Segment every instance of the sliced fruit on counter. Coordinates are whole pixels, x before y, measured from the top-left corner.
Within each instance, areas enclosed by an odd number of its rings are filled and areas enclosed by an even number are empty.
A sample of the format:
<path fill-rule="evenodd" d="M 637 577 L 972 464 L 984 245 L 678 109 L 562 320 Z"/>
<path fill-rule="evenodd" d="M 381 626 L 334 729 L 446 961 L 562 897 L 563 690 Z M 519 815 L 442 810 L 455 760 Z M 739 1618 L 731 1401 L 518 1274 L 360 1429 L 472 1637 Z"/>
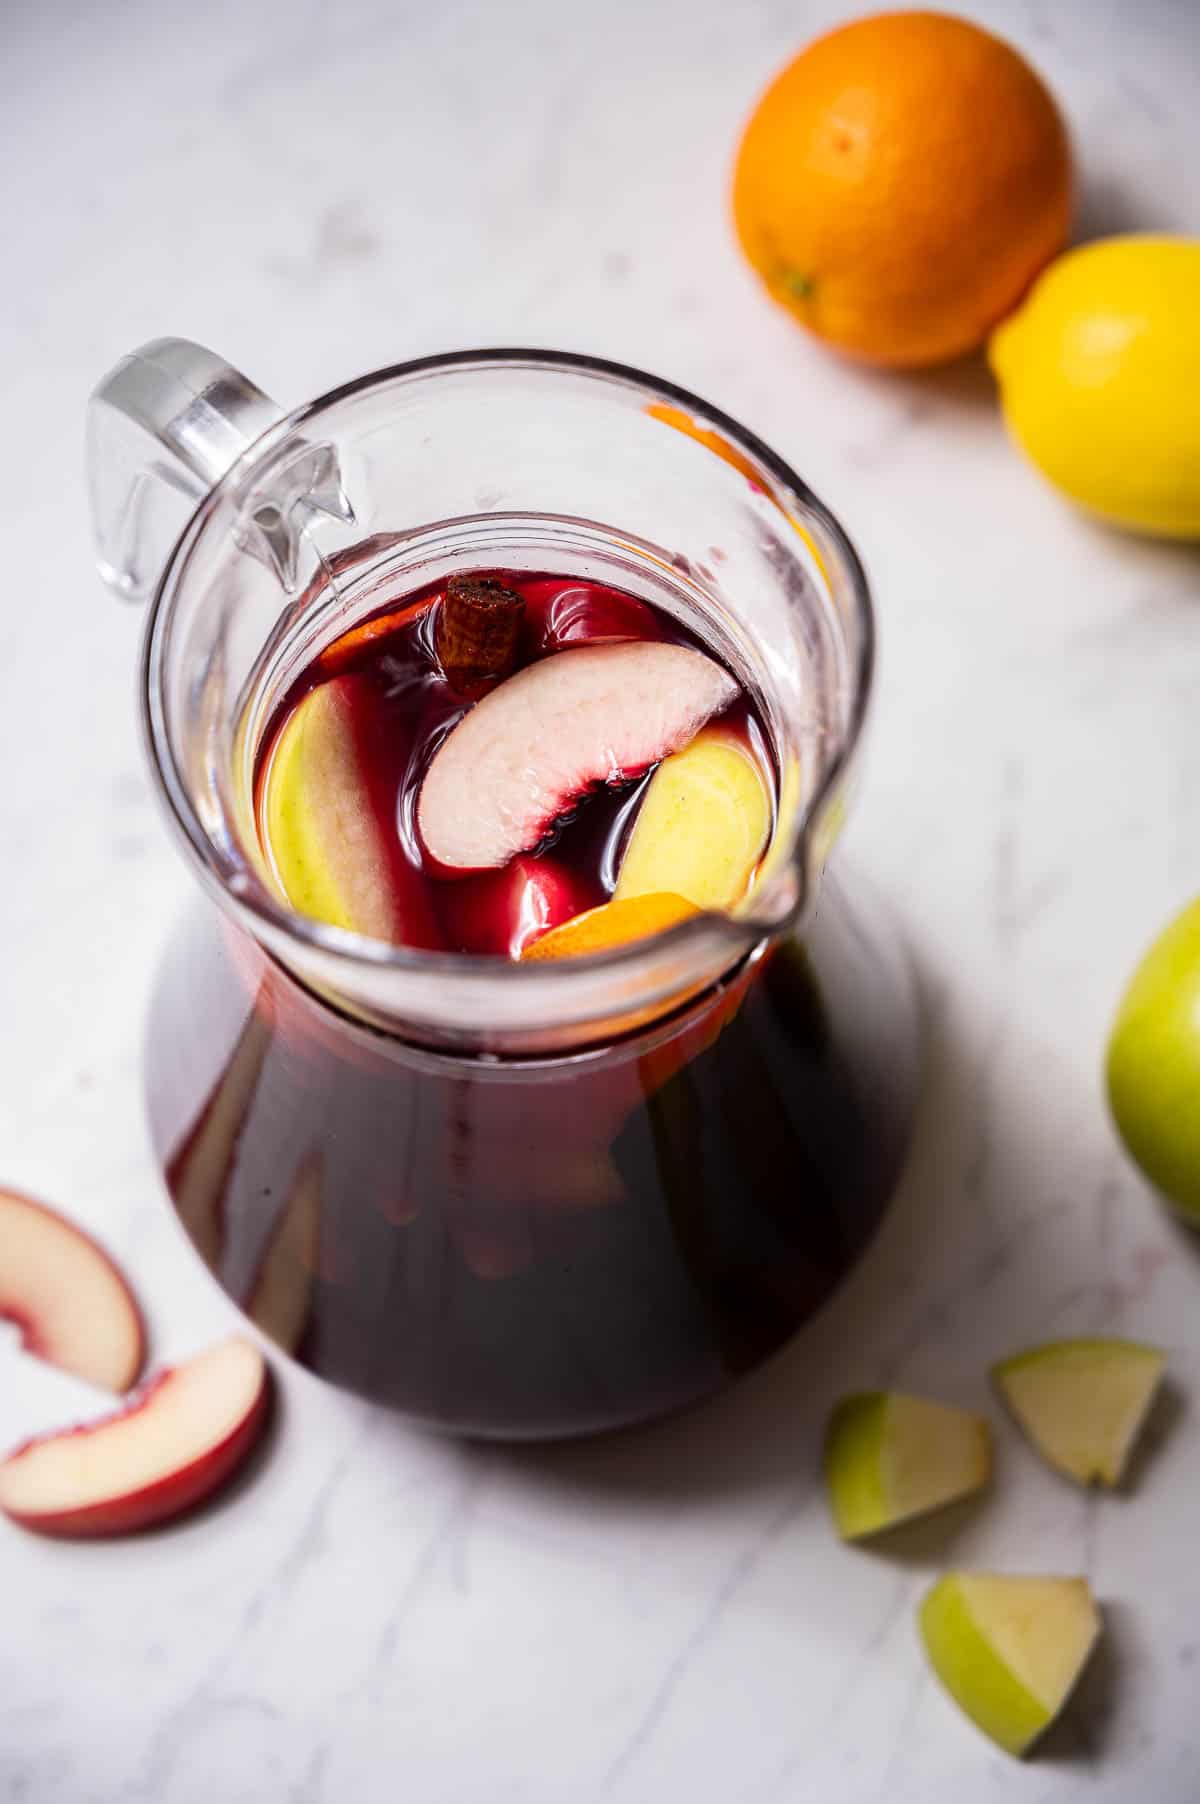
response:
<path fill-rule="evenodd" d="M 271 753 L 263 802 L 265 837 L 276 879 L 286 900 L 299 911 L 329 924 L 395 943 L 424 943 L 424 937 L 406 917 L 406 905 L 371 796 L 369 774 L 355 733 L 355 675 L 327 680 L 305 696 L 290 714 Z"/>
<path fill-rule="evenodd" d="M 991 1438 L 987 1420 L 973 1413 L 915 1396 L 879 1391 L 848 1396 L 837 1405 L 828 1424 L 825 1446 L 825 1475 L 836 1526 L 843 1539 L 859 1539 L 972 1494 L 988 1482 L 991 1470 Z"/>
<path fill-rule="evenodd" d="M 17 1192 L 0 1189 L 0 1316 L 19 1327 L 24 1350 L 102 1389 L 123 1392 L 136 1381 L 144 1361 L 145 1339 L 142 1314 L 123 1276 L 99 1244 L 53 1210 Z"/>
<path fill-rule="evenodd" d="M 528 665 L 481 699 L 452 730 L 434 755 L 419 796 L 416 820 L 426 851 L 444 875 L 497 868 L 519 853 L 533 850 L 558 818 L 597 786 L 633 778 L 688 743 L 708 720 L 734 701 L 738 685 L 719 664 L 698 651 L 672 643 L 640 643 L 579 647 Z"/>
<path fill-rule="evenodd" d="M 1036 1346 L 998 1363 L 991 1371 L 996 1387 L 1039 1452 L 1052 1467 L 1085 1485 L 1095 1481 L 1112 1487 L 1119 1483 L 1140 1430 L 1146 1419 L 1165 1370 L 1165 1356 L 1157 1349 L 1124 1339 L 1067 1339 Z"/>
<path fill-rule="evenodd" d="M 616 899 L 578 915 L 534 940 L 521 954 L 524 961 L 555 960 L 599 952 L 662 932 L 699 912 L 695 905 L 679 895 L 656 893 L 624 899 Z"/>
<path fill-rule="evenodd" d="M 1011 1755 L 1022 1756 L 1059 1714 L 1070 1695 L 1101 1633 L 1101 1618 L 1084 1578 L 1020 1577 L 955 1571 L 942 1577 L 926 1595 L 919 1612 L 920 1632 L 932 1667 L 950 1695 L 982 1732 Z"/>
<path fill-rule="evenodd" d="M 1200 1225 L 1200 990 L 1200 903 L 1198 899 L 1185 908 L 1160 934 L 1135 971 L 1122 998 L 1109 1040 L 1106 1071 L 1109 1102 L 1114 1120 L 1129 1153 L 1149 1179 L 1193 1224 Z"/>
<path fill-rule="evenodd" d="M 699 909 L 729 910 L 743 897 L 768 842 L 772 824 L 771 794 L 765 777 L 749 748 L 732 734 L 715 727 L 699 733 L 686 748 L 664 759 L 647 786 L 620 868 L 614 895 L 617 901 L 663 892 L 681 895 Z"/>
<path fill-rule="evenodd" d="M 519 856 L 499 871 L 485 873 L 447 885 L 441 900 L 452 944 L 472 953 L 521 958 L 534 939 L 581 914 L 591 897 L 570 867 L 547 853 L 537 857 Z"/>
<path fill-rule="evenodd" d="M 126 1408 L 103 1419 L 29 1441 L 0 1464 L 0 1510 L 23 1526 L 49 1536 L 98 1537 L 131 1532 L 174 1517 L 209 1495 L 229 1478 L 250 1452 L 267 1419 L 270 1393 L 269 1372 L 259 1351 L 250 1341 L 236 1337 L 152 1378 Z"/>

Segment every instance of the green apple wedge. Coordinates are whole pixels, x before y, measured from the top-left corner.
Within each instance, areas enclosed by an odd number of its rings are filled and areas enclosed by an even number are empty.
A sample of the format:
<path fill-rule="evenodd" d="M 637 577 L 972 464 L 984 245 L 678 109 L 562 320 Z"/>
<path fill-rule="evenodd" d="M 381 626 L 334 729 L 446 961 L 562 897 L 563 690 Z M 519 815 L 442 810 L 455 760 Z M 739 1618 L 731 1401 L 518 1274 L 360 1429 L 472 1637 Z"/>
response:
<path fill-rule="evenodd" d="M 969 1495 L 989 1481 L 991 1466 L 991 1437 L 987 1422 L 978 1415 L 922 1398 L 898 1393 L 877 1391 L 848 1396 L 836 1406 L 829 1421 L 825 1444 L 825 1476 L 835 1523 L 843 1540 L 859 1539 Z"/>
<path fill-rule="evenodd" d="M 1200 898 L 1171 922 L 1145 954 L 1122 998 L 1110 1036 L 1107 1055 L 1107 1088 L 1113 1118 L 1129 1153 L 1150 1181 L 1193 1225 L 1200 1226 Z"/>
<path fill-rule="evenodd" d="M 1148 1414 L 1165 1370 L 1165 1357 L 1159 1350 L 1130 1340 L 1095 1338 L 1054 1341 L 1033 1347 L 999 1362 L 990 1372 L 996 1388 L 1042 1457 L 1055 1469 L 1082 1484 L 1099 1483 L 1111 1487 L 1119 1483 L 1140 1430 Z"/>
<path fill-rule="evenodd" d="M 926 1595 L 918 1611 L 920 1632 L 929 1661 L 941 1683 L 975 1725 L 1007 1753 L 1022 1757 L 1057 1717 L 1069 1697 L 1101 1633 L 1101 1617 L 1085 1579 L 1077 1577 L 1021 1577 L 952 1571 L 941 1578 Z"/>

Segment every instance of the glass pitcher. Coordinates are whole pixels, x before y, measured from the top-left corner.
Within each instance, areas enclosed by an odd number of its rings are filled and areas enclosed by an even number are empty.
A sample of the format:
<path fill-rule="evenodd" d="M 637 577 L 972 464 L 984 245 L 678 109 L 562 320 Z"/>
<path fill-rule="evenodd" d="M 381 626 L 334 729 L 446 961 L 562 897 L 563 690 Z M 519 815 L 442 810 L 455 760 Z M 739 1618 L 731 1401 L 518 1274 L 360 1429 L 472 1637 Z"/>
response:
<path fill-rule="evenodd" d="M 864 574 L 844 531 L 784 462 L 739 425 L 685 392 L 628 368 L 556 352 L 486 351 L 427 358 L 368 375 L 286 415 L 240 374 L 197 345 L 161 339 L 123 360 L 92 395 L 87 460 L 101 573 L 120 594 L 151 600 L 141 685 L 147 746 L 162 800 L 207 901 L 180 926 L 155 986 L 145 1058 L 152 1141 L 177 1212 L 207 1267 L 257 1326 L 312 1371 L 431 1425 L 473 1435 L 540 1438 L 608 1429 L 692 1403 L 769 1356 L 819 1307 L 861 1254 L 883 1210 L 905 1150 L 918 1072 L 916 1012 L 908 969 L 891 935 L 823 870 L 844 811 L 870 689 L 874 627 Z M 741 914 L 696 916 L 656 938 L 582 959 L 528 963 L 405 950 L 291 912 L 262 875 L 252 797 L 256 753 L 281 695 L 327 643 L 398 596 L 458 571 L 502 567 L 610 582 L 667 610 L 715 646 L 755 700 L 772 738 L 779 783 L 778 828 L 759 880 Z"/>

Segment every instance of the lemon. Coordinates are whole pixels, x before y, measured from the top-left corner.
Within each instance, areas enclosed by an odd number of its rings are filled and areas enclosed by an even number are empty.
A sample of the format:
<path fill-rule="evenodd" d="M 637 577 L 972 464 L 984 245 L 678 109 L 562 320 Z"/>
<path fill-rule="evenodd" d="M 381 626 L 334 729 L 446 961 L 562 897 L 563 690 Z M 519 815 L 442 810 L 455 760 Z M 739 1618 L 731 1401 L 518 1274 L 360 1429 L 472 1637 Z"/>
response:
<path fill-rule="evenodd" d="M 1200 538 L 1200 240 L 1136 234 L 1087 244 L 1060 257 L 1036 282 L 1021 307 L 991 335 L 988 351 L 1010 433 L 1044 475 L 1076 503 L 1119 526 L 1178 539 Z"/>

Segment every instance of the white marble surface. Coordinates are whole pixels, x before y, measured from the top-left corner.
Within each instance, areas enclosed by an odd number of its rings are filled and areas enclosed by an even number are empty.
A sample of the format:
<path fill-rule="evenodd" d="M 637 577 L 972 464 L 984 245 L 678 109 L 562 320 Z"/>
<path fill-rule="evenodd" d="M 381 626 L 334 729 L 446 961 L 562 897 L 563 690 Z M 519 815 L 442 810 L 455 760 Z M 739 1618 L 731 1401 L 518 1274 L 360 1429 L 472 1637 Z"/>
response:
<path fill-rule="evenodd" d="M 779 445 L 852 526 L 874 575 L 885 642 L 873 753 L 852 840 L 903 908 L 932 1003 L 933 1055 L 913 1167 L 883 1234 L 850 1286 L 784 1358 L 733 1396 L 673 1426 L 568 1451 L 482 1452 L 431 1440 L 289 1372 L 282 1436 L 254 1485 L 196 1522 L 131 1544 L 57 1547 L 0 1527 L 0 1799 L 45 1804 L 419 1800 L 423 1803 L 980 1804 L 995 1798 L 1186 1804 L 1200 1796 L 1200 1440 L 1200 1242 L 1170 1220 L 1122 1158 L 1103 1110 L 1097 1071 L 1106 1024 L 1130 961 L 1169 912 L 1200 888 L 1200 563 L 1192 552 L 1125 541 L 1073 518 L 1008 450 L 979 367 L 912 381 L 860 375 L 826 359 L 764 301 L 731 246 L 722 193 L 738 121 L 775 65 L 844 8 L 803 0 L 605 0 L 605 4 L 132 3 L 60 2 L 0 21 L 5 267 L 0 293 L 0 541 L 9 589 L 0 618 L 0 924 L 0 1171 L 69 1206 L 120 1252 L 148 1303 L 157 1355 L 186 1353 L 233 1320 L 169 1219 L 144 1143 L 138 1039 L 152 961 L 188 885 L 152 805 L 134 725 L 138 618 L 109 601 L 92 573 L 79 458 L 83 400 L 93 379 L 136 342 L 172 330 L 212 343 L 286 402 L 405 355 L 476 342 L 546 342 L 627 359 L 701 390 Z M 874 1554 L 832 1541 L 815 1472 L 820 1422 L 838 1391 L 884 1380 L 983 1405 L 985 1362 L 1034 1336 L 1102 1327 L 1149 1337 L 1170 1348 L 1176 1402 L 1133 1498 L 1092 1500 L 1055 1481 L 1002 1426 L 997 1490 L 987 1507 Z M 1067 104 L 1078 141 L 1087 227 L 1198 226 L 1200 22 L 1190 0 L 999 0 L 969 9 L 1028 48 Z M 988 1750 L 926 1675 L 912 1624 L 918 1593 L 944 1562 L 1087 1572 L 1106 1607 L 1110 1638 L 1069 1719 L 1026 1769 Z M 0 1441 L 98 1403 L 21 1355 L 0 1335 Z"/>

